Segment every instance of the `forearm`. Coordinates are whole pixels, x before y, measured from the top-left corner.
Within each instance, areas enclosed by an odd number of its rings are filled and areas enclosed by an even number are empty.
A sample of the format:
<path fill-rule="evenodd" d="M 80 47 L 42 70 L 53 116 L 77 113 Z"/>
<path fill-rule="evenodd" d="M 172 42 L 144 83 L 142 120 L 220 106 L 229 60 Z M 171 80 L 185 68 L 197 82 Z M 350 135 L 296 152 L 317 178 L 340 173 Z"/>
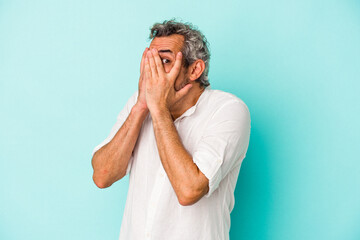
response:
<path fill-rule="evenodd" d="M 94 155 L 92 161 L 92 165 L 94 170 L 93 179 L 96 185 L 101 188 L 109 187 L 115 182 L 125 176 L 127 167 L 133 150 L 140 132 L 142 124 L 148 113 L 148 111 L 139 107 L 135 104 L 126 120 L 110 142 L 97 151 Z"/>
<path fill-rule="evenodd" d="M 162 110 L 155 113 L 152 113 L 153 125 L 158 149 L 161 161 L 177 196 L 180 201 L 186 201 L 183 199 L 189 199 L 193 196 L 198 196 L 203 189 L 200 189 L 198 182 L 199 170 L 195 163 L 193 162 L 192 157 L 187 151 L 183 145 L 175 127 L 170 112 L 167 110 Z"/>

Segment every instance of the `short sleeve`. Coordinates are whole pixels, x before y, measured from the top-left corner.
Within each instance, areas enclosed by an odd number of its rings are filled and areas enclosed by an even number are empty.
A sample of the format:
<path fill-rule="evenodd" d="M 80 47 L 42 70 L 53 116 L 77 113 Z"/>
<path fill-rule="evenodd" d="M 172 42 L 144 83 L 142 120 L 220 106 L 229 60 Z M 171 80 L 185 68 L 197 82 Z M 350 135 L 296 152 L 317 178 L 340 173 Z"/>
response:
<path fill-rule="evenodd" d="M 132 108 L 135 104 L 137 100 L 138 92 L 137 90 L 128 100 L 124 107 L 120 112 L 117 117 L 116 123 L 113 126 L 111 130 L 109 135 L 98 145 L 94 148 L 92 152 L 92 156 L 94 156 L 95 152 L 97 151 L 111 141 L 115 135 L 121 127 L 127 118 L 130 113 Z M 126 175 L 130 172 L 130 171 L 133 160 L 133 156 L 132 154 L 127 168 Z"/>
<path fill-rule="evenodd" d="M 193 160 L 200 170 L 209 180 L 209 190 L 205 197 L 210 197 L 213 192 L 217 189 L 220 183 L 229 172 L 236 167 L 241 166 L 242 161 L 245 157 L 247 149 L 249 144 L 251 123 L 249 110 L 243 102 L 234 100 L 220 107 L 212 116 L 197 146 L 193 155 Z"/>

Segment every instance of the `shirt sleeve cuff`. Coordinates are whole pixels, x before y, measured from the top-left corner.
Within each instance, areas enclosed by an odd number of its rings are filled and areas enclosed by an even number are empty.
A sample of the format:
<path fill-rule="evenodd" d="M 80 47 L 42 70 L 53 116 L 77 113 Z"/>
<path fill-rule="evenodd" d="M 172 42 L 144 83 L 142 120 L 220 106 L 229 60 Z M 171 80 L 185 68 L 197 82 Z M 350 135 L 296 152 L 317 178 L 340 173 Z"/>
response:
<path fill-rule="evenodd" d="M 200 153 L 195 153 L 193 157 L 194 162 L 202 173 L 208 178 L 209 182 L 209 189 L 208 193 L 203 196 L 207 197 L 207 198 L 211 196 L 213 192 L 217 189 L 221 181 L 221 169 L 220 167 L 222 163 L 222 159 L 217 159 L 211 162 L 200 160 L 203 159 L 210 159 L 208 158 L 212 156 L 198 156 L 201 155 Z M 203 153 L 201 154 L 203 155 L 207 155 Z"/>

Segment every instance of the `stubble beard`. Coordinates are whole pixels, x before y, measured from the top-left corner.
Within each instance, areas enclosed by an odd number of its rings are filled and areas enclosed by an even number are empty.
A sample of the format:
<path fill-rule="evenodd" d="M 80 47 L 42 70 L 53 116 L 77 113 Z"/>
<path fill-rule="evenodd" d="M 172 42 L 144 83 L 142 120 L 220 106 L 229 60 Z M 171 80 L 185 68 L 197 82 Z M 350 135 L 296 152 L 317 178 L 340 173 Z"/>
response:
<path fill-rule="evenodd" d="M 178 91 L 182 89 L 184 87 L 189 83 L 190 83 L 190 82 L 189 78 L 186 78 L 180 85 L 177 89 L 175 85 L 175 90 Z"/>

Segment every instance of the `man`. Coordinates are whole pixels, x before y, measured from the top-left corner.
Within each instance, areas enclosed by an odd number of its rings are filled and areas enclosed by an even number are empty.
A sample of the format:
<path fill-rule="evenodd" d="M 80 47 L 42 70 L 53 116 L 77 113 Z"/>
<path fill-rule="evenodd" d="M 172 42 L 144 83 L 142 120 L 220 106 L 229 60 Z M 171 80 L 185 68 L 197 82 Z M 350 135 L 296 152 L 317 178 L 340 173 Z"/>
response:
<path fill-rule="evenodd" d="M 146 239 L 163 240 L 196 240 L 229 239 L 230 214 L 234 206 L 234 192 L 241 164 L 246 155 L 250 134 L 250 114 L 244 102 L 232 94 L 209 88 L 208 76 L 210 55 L 206 39 L 201 32 L 190 25 L 171 20 L 152 25 L 150 36 L 151 44 L 143 53 L 140 70 L 139 89 L 134 93 L 118 116 L 117 121 L 108 137 L 94 149 L 92 163 L 94 171 L 93 179 L 98 188 L 106 188 L 129 173 L 129 187 L 119 239 L 129 240 Z"/>

